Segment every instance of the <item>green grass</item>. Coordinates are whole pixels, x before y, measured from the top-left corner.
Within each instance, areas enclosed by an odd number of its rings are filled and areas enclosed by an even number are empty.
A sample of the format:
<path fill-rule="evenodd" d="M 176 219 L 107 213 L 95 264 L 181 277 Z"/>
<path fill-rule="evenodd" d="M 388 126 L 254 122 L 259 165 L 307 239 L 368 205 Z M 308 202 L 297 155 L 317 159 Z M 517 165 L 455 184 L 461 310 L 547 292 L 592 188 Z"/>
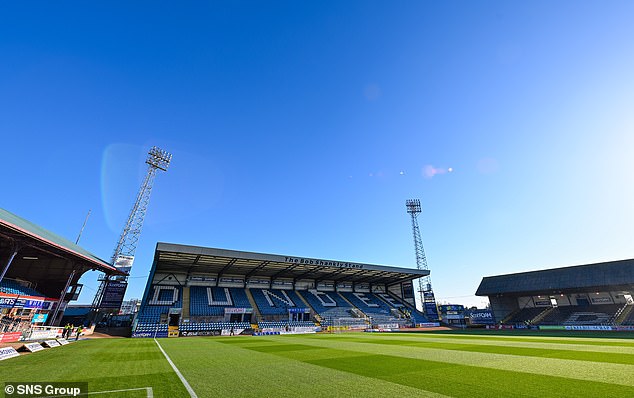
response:
<path fill-rule="evenodd" d="M 634 397 L 634 342 L 628 334 L 588 336 L 592 335 L 501 333 L 468 333 L 380 334 L 348 333 L 344 334 L 249 337 L 210 337 L 159 339 L 160 343 L 199 397 L 495 397 Z M 0 381 L 86 381 L 91 392 L 151 387 L 155 397 L 189 397 L 188 393 L 152 339 L 103 339 L 81 341 L 70 345 L 0 362 Z M 143 390 L 96 395 L 95 397 L 146 397 Z"/>

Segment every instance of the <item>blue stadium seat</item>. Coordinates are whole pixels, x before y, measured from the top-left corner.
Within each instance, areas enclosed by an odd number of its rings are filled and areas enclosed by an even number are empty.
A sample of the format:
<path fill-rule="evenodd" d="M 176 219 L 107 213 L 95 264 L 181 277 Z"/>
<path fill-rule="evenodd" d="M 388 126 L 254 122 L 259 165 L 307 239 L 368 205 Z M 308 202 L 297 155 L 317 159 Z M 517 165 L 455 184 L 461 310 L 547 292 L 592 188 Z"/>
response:
<path fill-rule="evenodd" d="M 324 292 L 312 290 L 306 290 L 298 292 L 322 318 L 342 318 L 351 317 L 352 306 L 342 297 L 336 292 Z"/>
<path fill-rule="evenodd" d="M 621 304 L 603 304 L 599 305 L 589 305 L 561 306 L 552 308 L 537 324 L 540 325 L 568 325 L 572 326 L 593 325 L 610 325 L 614 320 L 616 313 L 622 306 Z"/>
<path fill-rule="evenodd" d="M 430 322 L 428 318 L 421 312 L 411 305 L 393 295 L 386 293 L 379 293 L 375 294 L 379 299 L 383 299 L 390 306 L 408 314 L 409 314 L 411 321 L 415 324 L 426 323 Z"/>
<path fill-rule="evenodd" d="M 366 314 L 370 315 L 374 314 L 379 315 L 391 315 L 391 307 L 386 303 L 371 293 L 363 293 L 341 292 L 340 294 L 353 304 L 354 306 L 358 308 Z"/>
<path fill-rule="evenodd" d="M 294 290 L 259 289 L 249 289 L 259 310 L 262 315 L 281 315 L 288 314 L 289 308 L 305 308 L 305 304 Z"/>
<path fill-rule="evenodd" d="M 202 286 L 192 286 L 190 289 L 190 316 L 221 316 L 225 314 L 225 308 L 252 308 L 244 289 L 234 288 L 206 287 Z"/>
<path fill-rule="evenodd" d="M 178 286 L 164 286 L 156 285 L 151 288 L 147 301 L 143 306 L 137 318 L 138 323 L 136 329 L 138 332 L 138 324 L 155 324 L 159 322 L 161 314 L 168 314 L 170 308 L 182 308 L 182 288 Z"/>
<path fill-rule="evenodd" d="M 7 294 L 25 295 L 39 297 L 46 297 L 34 289 L 21 284 L 19 282 L 9 279 L 4 278 L 0 283 L 0 292 L 9 293 Z"/>

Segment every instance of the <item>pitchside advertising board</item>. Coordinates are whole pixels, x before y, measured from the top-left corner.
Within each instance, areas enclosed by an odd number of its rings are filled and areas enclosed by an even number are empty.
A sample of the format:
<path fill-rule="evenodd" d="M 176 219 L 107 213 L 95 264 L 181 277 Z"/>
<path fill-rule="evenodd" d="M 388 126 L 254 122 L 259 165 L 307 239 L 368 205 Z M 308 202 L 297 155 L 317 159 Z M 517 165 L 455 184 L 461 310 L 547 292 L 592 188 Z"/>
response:
<path fill-rule="evenodd" d="M 35 343 L 30 343 L 24 344 L 24 348 L 30 352 L 35 352 L 40 351 L 45 349 L 40 343 L 34 342 Z"/>
<path fill-rule="evenodd" d="M 49 339 L 53 339 L 58 337 L 62 332 L 62 328 L 32 328 L 29 339 L 32 340 Z"/>
<path fill-rule="evenodd" d="M 61 346 L 59 342 L 56 341 L 58 340 L 46 340 L 42 343 L 45 345 L 49 347 L 50 348 L 58 347 Z"/>
<path fill-rule="evenodd" d="M 13 347 L 4 347 L 0 348 L 0 360 L 8 359 L 9 358 L 16 357 L 20 355 Z"/>
<path fill-rule="evenodd" d="M 16 342 L 20 340 L 22 336 L 22 332 L 10 332 L 6 333 L 0 333 L 0 343 L 12 342 Z"/>
<path fill-rule="evenodd" d="M 200 331 L 185 331 L 181 332 L 181 336 L 186 337 L 207 336 L 220 336 L 222 332 L 222 330 L 218 329 L 214 330 Z"/>
<path fill-rule="evenodd" d="M 168 331 L 159 331 L 155 332 L 153 331 L 149 331 L 147 332 L 134 332 L 131 337 L 134 338 L 155 338 L 153 337 L 160 338 L 167 338 L 168 336 Z"/>
<path fill-rule="evenodd" d="M 470 323 L 473 325 L 495 325 L 495 319 L 491 310 L 472 310 L 469 314 Z"/>

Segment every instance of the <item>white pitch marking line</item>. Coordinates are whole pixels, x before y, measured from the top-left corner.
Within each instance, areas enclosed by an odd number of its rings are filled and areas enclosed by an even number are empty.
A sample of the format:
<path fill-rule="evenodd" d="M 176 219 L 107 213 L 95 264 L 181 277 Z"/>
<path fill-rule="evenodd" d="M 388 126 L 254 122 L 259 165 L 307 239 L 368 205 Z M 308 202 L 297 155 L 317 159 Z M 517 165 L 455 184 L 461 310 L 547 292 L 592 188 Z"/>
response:
<path fill-rule="evenodd" d="M 178 369 L 164 350 L 155 337 L 154 340 L 165 357 L 179 378 L 189 393 L 191 398 L 198 398 L 197 395 L 190 385 L 179 370 Z"/>

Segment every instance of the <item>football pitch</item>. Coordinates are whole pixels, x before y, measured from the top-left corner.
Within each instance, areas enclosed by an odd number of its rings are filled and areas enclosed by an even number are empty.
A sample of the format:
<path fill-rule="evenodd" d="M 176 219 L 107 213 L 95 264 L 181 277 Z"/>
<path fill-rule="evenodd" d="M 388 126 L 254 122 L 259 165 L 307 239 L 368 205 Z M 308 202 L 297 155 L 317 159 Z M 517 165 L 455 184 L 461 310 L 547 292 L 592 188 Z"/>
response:
<path fill-rule="evenodd" d="M 201 337 L 171 339 L 100 339 L 88 340 L 0 362 L 0 377 L 3 382 L 88 382 L 89 396 L 103 397 L 404 397 L 634 397 L 634 341 L 621 334 L 602 337 L 545 336 L 538 334 L 483 333 L 473 334 L 444 333 L 400 334 L 341 333 L 333 334 L 271 336 Z"/>

